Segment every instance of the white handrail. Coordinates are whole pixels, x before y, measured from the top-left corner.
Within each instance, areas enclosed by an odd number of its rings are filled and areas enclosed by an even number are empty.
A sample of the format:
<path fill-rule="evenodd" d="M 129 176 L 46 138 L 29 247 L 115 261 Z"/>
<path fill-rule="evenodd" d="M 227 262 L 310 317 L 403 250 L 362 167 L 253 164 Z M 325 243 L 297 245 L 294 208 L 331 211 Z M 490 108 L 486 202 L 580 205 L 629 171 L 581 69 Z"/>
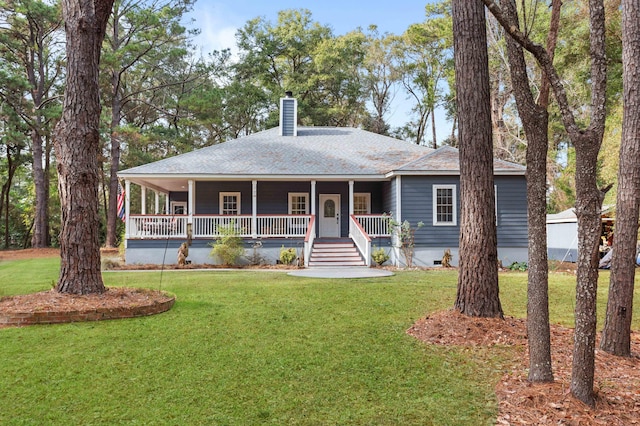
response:
<path fill-rule="evenodd" d="M 356 217 L 355 215 L 350 215 L 350 221 L 349 230 L 350 236 L 364 257 L 366 266 L 371 266 L 371 239 Z"/>
<path fill-rule="evenodd" d="M 307 267 L 309 266 L 309 261 L 314 241 L 316 236 L 315 229 L 315 215 L 312 215 L 309 224 L 305 237 L 304 244 L 304 266 Z"/>

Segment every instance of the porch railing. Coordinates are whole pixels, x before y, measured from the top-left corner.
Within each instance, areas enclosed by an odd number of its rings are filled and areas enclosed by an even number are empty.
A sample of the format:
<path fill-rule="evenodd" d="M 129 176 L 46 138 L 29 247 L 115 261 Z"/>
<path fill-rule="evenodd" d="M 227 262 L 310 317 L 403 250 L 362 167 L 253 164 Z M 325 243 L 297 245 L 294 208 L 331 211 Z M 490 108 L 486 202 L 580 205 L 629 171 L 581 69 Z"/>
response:
<path fill-rule="evenodd" d="M 131 215 L 128 222 L 129 227 L 128 232 L 129 238 L 155 238 L 159 239 L 172 238 L 187 238 L 187 216 L 153 215 Z"/>
<path fill-rule="evenodd" d="M 231 216 L 227 215 L 205 216 L 196 215 L 198 216 L 193 216 L 193 238 L 202 238 L 215 237 L 221 235 L 221 228 L 228 228 L 233 229 L 238 236 L 243 237 L 252 237 L 251 219 L 251 215 L 245 215 Z"/>
<path fill-rule="evenodd" d="M 355 215 L 351 215 L 350 218 L 349 228 L 349 232 L 350 236 L 364 258 L 366 266 L 370 266 L 371 262 L 371 239 L 356 217 Z"/>
<path fill-rule="evenodd" d="M 257 234 L 263 237 L 305 237 L 311 220 L 312 215 L 257 215 Z"/>
<path fill-rule="evenodd" d="M 304 266 L 307 267 L 309 266 L 309 261 L 314 242 L 316 236 L 315 227 L 315 215 L 312 215 L 310 221 L 305 237 L 304 244 Z"/>
<path fill-rule="evenodd" d="M 389 215 L 371 214 L 367 215 L 356 215 L 354 216 L 357 221 L 362 227 L 365 232 L 371 237 L 387 237 L 391 235 L 389 223 Z"/>
<path fill-rule="evenodd" d="M 227 215 L 193 215 L 192 238 L 214 238 L 220 235 L 221 227 L 232 227 L 239 236 L 244 238 L 259 237 L 278 237 L 282 238 L 299 237 L 305 237 L 312 215 L 258 215 L 256 219 L 256 229 L 252 229 L 252 215 L 231 216 Z M 167 215 L 131 215 L 128 223 L 129 228 L 128 237 L 135 239 L 150 239 L 187 238 L 187 230 L 188 216 L 184 215 L 173 216 Z"/>

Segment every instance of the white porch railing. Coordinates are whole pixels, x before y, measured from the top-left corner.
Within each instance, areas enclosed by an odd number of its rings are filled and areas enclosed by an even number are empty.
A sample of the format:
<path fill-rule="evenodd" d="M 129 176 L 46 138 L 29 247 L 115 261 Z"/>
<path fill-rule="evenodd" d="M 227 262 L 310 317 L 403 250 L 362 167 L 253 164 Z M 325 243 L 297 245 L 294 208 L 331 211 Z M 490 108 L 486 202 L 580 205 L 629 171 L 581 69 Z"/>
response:
<path fill-rule="evenodd" d="M 128 221 L 128 234 L 129 238 L 154 238 L 158 239 L 175 238 L 187 238 L 187 216 L 155 215 L 131 215 Z"/>
<path fill-rule="evenodd" d="M 227 215 L 193 215 L 192 238 L 214 238 L 220 235 L 220 228 L 232 226 L 241 238 L 261 237 L 300 238 L 305 237 L 312 215 L 257 215 L 256 220 L 256 229 L 252 229 L 252 215 L 231 216 Z M 128 224 L 129 228 L 128 238 L 139 239 L 187 238 L 187 228 L 188 216 L 184 215 L 175 216 L 165 215 L 131 215 Z"/>
<path fill-rule="evenodd" d="M 388 215 L 371 214 L 367 215 L 356 215 L 354 216 L 357 221 L 362 227 L 365 232 L 371 237 L 387 237 L 391 235 L 391 229 L 390 231 L 389 221 L 390 217 Z"/>
<path fill-rule="evenodd" d="M 356 217 L 355 215 L 350 215 L 349 232 L 350 236 L 354 242 L 363 256 L 365 261 L 366 266 L 371 266 L 371 239 Z"/>
<path fill-rule="evenodd" d="M 225 215 L 205 216 L 193 215 L 193 238 L 205 238 L 219 236 L 220 234 L 220 228 L 225 228 L 232 227 L 240 237 L 252 237 L 251 220 L 251 215 L 243 215 L 233 216 Z"/>
<path fill-rule="evenodd" d="M 312 215 L 257 215 L 257 235 L 264 237 L 305 237 L 311 220 Z"/>
<path fill-rule="evenodd" d="M 305 237 L 304 244 L 304 266 L 307 267 L 309 266 L 309 261 L 314 242 L 316 236 L 315 229 L 315 215 L 312 215 L 309 224 Z"/>

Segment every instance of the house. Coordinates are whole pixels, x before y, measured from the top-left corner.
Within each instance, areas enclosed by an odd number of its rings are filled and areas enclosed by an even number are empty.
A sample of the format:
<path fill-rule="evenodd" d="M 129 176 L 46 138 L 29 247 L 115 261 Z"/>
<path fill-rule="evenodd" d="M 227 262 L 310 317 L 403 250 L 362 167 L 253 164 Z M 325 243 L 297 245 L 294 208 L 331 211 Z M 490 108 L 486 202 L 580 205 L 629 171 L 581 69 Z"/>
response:
<path fill-rule="evenodd" d="M 121 171 L 118 177 L 125 179 L 126 196 L 126 263 L 174 263 L 179 245 L 190 237 L 189 259 L 194 263 L 214 263 L 209 256 L 211 247 L 222 226 L 232 226 L 244 240 L 248 254 L 256 253 L 274 264 L 282 247 L 295 248 L 306 266 L 331 265 L 371 265 L 371 250 L 378 246 L 388 251 L 394 264 L 400 265 L 404 262 L 389 226 L 389 217 L 398 222 L 407 221 L 414 226 L 420 221 L 426 225 L 416 231 L 414 266 L 433 266 L 439 264 L 445 250 L 450 249 L 453 255 L 453 265 L 457 263 L 459 232 L 459 181 L 458 150 L 449 146 L 433 149 L 355 128 L 321 127 L 301 127 L 297 125 L 297 99 L 288 96 L 280 100 L 280 126 L 224 143 Z M 527 218 L 525 168 L 517 164 L 494 160 L 499 256 L 504 264 L 527 259 Z M 142 200 L 134 213 L 129 198 L 133 184 L 139 186 Z"/>
<path fill-rule="evenodd" d="M 547 244 L 548 260 L 554 260 L 572 262 L 577 262 L 578 258 L 578 229 L 577 218 L 574 208 L 570 208 L 561 212 L 553 214 L 548 214 L 546 219 L 547 227 Z M 600 250 L 603 255 L 610 247 L 611 243 L 608 238 L 612 237 L 614 221 L 612 217 L 614 210 L 614 206 L 603 206 L 601 215 L 602 219 L 602 223 L 601 236 L 602 242 Z"/>

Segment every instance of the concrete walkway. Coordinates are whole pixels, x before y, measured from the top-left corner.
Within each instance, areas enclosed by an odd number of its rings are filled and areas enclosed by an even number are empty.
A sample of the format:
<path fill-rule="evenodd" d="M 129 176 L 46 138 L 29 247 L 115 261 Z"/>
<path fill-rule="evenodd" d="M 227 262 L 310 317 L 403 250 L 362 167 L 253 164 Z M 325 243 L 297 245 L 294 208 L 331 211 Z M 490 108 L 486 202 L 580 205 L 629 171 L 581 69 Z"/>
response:
<path fill-rule="evenodd" d="M 371 278 L 392 276 L 394 273 L 387 270 L 364 267 L 317 267 L 315 268 L 310 268 L 289 272 L 288 275 L 315 278 L 332 278 L 336 279 L 355 278 Z"/>

